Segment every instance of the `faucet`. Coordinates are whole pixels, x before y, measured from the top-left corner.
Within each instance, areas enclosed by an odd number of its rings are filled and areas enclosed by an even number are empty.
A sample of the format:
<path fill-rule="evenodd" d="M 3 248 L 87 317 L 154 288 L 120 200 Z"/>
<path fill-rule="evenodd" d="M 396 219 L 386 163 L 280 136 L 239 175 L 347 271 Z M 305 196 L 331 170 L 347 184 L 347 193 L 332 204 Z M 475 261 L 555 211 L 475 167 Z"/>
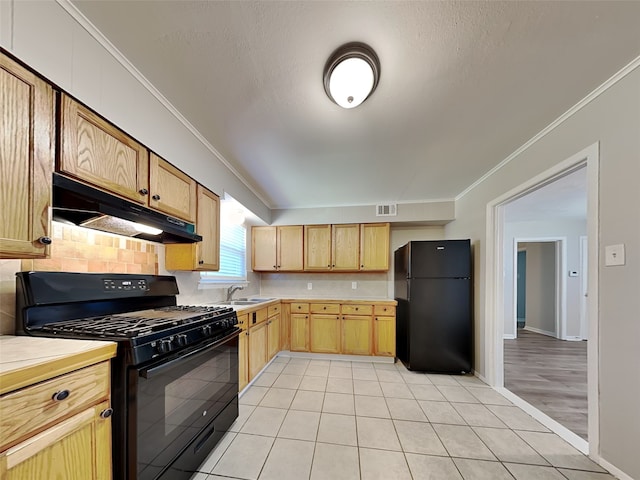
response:
<path fill-rule="evenodd" d="M 244 288 L 244 286 L 240 285 L 231 285 L 227 290 L 227 294 L 226 301 L 231 301 L 233 293 L 239 290 L 243 290 Z"/>

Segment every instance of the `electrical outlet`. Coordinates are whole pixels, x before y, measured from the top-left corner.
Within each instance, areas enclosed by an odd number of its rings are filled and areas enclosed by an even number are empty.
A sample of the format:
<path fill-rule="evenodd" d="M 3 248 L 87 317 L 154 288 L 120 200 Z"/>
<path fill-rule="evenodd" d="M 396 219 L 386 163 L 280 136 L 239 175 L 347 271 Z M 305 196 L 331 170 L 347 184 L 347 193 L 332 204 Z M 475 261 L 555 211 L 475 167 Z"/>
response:
<path fill-rule="evenodd" d="M 355 289 L 353 290 L 357 289 L 357 282 L 353 281 L 351 287 L 352 285 L 352 289 Z"/>
<path fill-rule="evenodd" d="M 312 283 L 310 282 L 307 283 L 307 288 L 308 290 L 312 290 Z"/>
<path fill-rule="evenodd" d="M 625 248 L 624 244 L 619 244 L 615 245 L 609 245 L 605 247 L 605 266 L 616 266 L 625 265 Z"/>

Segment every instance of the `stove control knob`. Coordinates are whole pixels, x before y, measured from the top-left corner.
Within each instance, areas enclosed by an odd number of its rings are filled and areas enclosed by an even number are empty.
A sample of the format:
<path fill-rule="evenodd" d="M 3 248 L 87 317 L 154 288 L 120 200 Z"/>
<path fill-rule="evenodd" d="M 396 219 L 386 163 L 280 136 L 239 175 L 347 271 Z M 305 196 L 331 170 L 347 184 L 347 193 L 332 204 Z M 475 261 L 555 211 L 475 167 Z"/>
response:
<path fill-rule="evenodd" d="M 163 354 L 164 353 L 170 352 L 172 349 L 172 344 L 171 340 L 167 339 L 163 339 L 163 340 L 158 341 L 157 346 L 158 351 Z"/>
<path fill-rule="evenodd" d="M 174 341 L 178 346 L 182 347 L 186 345 L 187 343 L 187 335 L 185 334 L 177 334 Z"/>
<path fill-rule="evenodd" d="M 204 335 L 211 335 L 212 331 L 211 325 L 205 325 L 202 327 L 202 331 Z"/>

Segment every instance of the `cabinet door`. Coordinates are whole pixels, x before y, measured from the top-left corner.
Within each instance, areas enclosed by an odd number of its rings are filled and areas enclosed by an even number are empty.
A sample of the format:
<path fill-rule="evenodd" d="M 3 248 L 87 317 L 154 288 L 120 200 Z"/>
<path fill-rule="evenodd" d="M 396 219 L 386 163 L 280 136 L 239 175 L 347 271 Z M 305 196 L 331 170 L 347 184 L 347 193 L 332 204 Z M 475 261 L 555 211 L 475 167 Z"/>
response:
<path fill-rule="evenodd" d="M 395 357 L 396 347 L 396 327 L 395 317 L 377 316 L 374 319 L 374 355 Z"/>
<path fill-rule="evenodd" d="M 276 315 L 268 319 L 267 324 L 267 336 L 268 342 L 267 361 L 274 357 L 280 350 L 280 325 L 281 323 L 280 314 L 276 314 Z"/>
<path fill-rule="evenodd" d="M 331 270 L 331 225 L 304 225 L 304 271 L 327 271 Z"/>
<path fill-rule="evenodd" d="M 332 271 L 355 271 L 359 270 L 360 254 L 360 224 L 343 224 L 332 226 Z"/>
<path fill-rule="evenodd" d="M 249 380 L 253 379 L 261 370 L 267 362 L 267 322 L 262 323 L 249 329 Z"/>
<path fill-rule="evenodd" d="M 190 177 L 155 154 L 151 152 L 149 163 L 149 206 L 170 215 L 192 223 L 196 221 L 196 197 L 197 183 Z"/>
<path fill-rule="evenodd" d="M 248 343 L 249 337 L 247 331 L 244 330 L 240 333 L 239 340 L 238 358 L 239 364 L 239 391 L 241 391 L 245 388 L 249 381 L 249 372 L 248 353 L 249 355 L 248 347 Z"/>
<path fill-rule="evenodd" d="M 215 271 L 219 270 L 220 242 L 220 209 L 219 196 L 198 184 L 197 207 L 197 220 L 196 227 L 197 233 L 203 237 L 203 240 L 197 244 L 198 248 L 197 268 L 202 270 Z"/>
<path fill-rule="evenodd" d="M 309 314 L 297 314 L 291 313 L 291 330 L 290 351 L 308 352 L 310 350 L 309 345 Z"/>
<path fill-rule="evenodd" d="M 389 269 L 390 243 L 389 245 L 390 227 L 389 223 L 381 224 L 361 224 L 360 243 L 361 241 L 360 254 L 360 271 L 385 271 Z"/>
<path fill-rule="evenodd" d="M 303 271 L 303 227 L 300 225 L 286 226 L 277 227 L 277 246 L 278 256 L 277 260 L 278 270 L 289 271 Z"/>
<path fill-rule="evenodd" d="M 51 223 L 50 215 L 52 174 L 54 157 L 53 112 L 53 95 L 51 87 L 36 76 L 0 53 L 0 55 L 0 177 L 0 258 L 44 258 L 48 256 Z"/>
<path fill-rule="evenodd" d="M 148 205 L 148 175 L 149 161 L 148 152 L 146 148 L 100 117 L 87 108 L 65 95 L 62 95 L 59 170 L 76 178 L 141 204 Z"/>
<path fill-rule="evenodd" d="M 310 346 L 312 352 L 323 353 L 340 353 L 340 344 L 341 324 L 339 315 L 326 315 L 316 314 L 310 316 Z"/>
<path fill-rule="evenodd" d="M 102 419 L 99 414 L 109 407 L 107 401 L 89 408 L 5 451 L 0 454 L 0 478 L 8 480 L 45 479 L 62 478 L 66 480 L 111 480 L 111 433 L 110 418 Z"/>
<path fill-rule="evenodd" d="M 354 316 L 346 315 L 342 317 L 342 353 L 346 354 L 365 355 L 370 355 L 372 350 L 371 347 L 371 324 L 372 320 L 370 316 Z"/>
<path fill-rule="evenodd" d="M 277 231 L 277 227 L 252 227 L 251 231 L 252 241 L 252 269 L 255 271 L 277 271 L 276 247 Z"/>
<path fill-rule="evenodd" d="M 201 242 L 193 243 L 178 243 L 165 245 L 165 266 L 167 270 L 183 270 L 192 271 L 196 270 L 207 271 L 218 271 L 220 267 L 219 262 L 220 251 L 219 206 L 219 196 L 198 184 L 196 229 L 198 234 L 204 238 Z"/>

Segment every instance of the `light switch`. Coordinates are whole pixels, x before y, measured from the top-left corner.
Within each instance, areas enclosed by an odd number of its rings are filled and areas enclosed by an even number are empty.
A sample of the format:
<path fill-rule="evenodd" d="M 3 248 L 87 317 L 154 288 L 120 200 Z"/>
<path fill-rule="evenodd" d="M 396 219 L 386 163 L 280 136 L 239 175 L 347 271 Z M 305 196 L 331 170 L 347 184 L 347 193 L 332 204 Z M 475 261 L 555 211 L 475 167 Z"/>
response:
<path fill-rule="evenodd" d="M 605 247 L 605 266 L 616 266 L 625 265 L 625 248 L 624 244 L 619 244 L 615 245 L 610 245 Z"/>

